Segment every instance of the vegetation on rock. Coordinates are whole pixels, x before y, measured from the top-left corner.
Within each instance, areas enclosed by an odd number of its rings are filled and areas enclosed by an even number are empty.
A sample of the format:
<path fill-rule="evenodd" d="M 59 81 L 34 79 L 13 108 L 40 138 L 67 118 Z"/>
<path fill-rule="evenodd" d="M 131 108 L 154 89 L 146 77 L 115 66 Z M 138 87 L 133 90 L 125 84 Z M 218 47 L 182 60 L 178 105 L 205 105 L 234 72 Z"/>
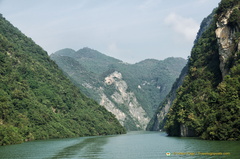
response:
<path fill-rule="evenodd" d="M 199 136 L 204 139 L 217 140 L 240 140 L 240 62 L 239 33 L 239 9 L 240 5 L 238 0 L 222 0 L 216 13 L 214 21 L 204 33 L 194 46 L 189 61 L 188 73 L 182 85 L 177 92 L 177 97 L 168 115 L 167 122 L 165 126 L 168 134 L 172 136 L 181 136 L 181 127 L 186 127 L 190 130 L 194 130 L 196 136 Z M 216 23 L 222 18 L 228 18 L 227 14 L 232 10 L 231 14 L 226 24 L 221 23 L 222 26 L 216 26 Z M 230 30 L 221 33 L 219 39 L 216 38 L 216 33 L 217 27 L 224 27 L 219 31 L 226 30 Z M 221 48 L 226 46 L 224 45 L 227 39 L 228 41 L 229 47 L 224 49 Z M 227 74 L 222 73 L 226 70 Z M 224 40 L 220 41 L 222 37 Z"/>

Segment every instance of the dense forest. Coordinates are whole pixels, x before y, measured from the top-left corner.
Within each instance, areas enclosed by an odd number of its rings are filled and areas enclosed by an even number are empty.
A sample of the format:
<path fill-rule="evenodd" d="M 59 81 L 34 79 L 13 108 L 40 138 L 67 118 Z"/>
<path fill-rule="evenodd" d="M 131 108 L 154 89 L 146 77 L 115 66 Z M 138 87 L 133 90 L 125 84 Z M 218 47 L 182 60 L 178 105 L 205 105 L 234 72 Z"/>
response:
<path fill-rule="evenodd" d="M 170 110 L 165 128 L 170 136 L 199 136 L 204 139 L 215 140 L 240 140 L 240 31 L 240 4 L 239 0 L 222 0 L 217 9 L 215 14 L 213 23 L 206 30 L 195 44 L 192 50 L 190 59 L 189 60 L 188 73 L 182 85 L 177 92 L 177 96 Z"/>
<path fill-rule="evenodd" d="M 71 137 L 95 135 L 120 134 L 125 133 L 125 129 L 122 127 L 113 114 L 109 112 L 102 106 L 101 106 L 81 93 L 78 88 L 74 86 L 53 61 L 49 57 L 46 52 L 29 38 L 22 34 L 18 29 L 13 26 L 1 15 L 0 18 L 0 145 L 4 145 L 20 143 L 26 141 L 42 139 Z"/>

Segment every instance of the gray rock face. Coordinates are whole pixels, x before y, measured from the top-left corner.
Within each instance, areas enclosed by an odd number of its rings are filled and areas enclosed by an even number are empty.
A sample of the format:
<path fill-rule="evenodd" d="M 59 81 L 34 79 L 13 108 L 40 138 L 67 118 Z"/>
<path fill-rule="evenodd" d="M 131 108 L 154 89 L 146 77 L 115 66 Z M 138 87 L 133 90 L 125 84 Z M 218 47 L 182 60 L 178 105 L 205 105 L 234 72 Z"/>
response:
<path fill-rule="evenodd" d="M 142 107 L 142 106 L 138 101 L 135 94 L 133 92 L 129 92 L 127 83 L 122 79 L 122 73 L 116 71 L 106 76 L 104 80 L 104 84 L 105 86 L 109 86 L 114 88 L 112 93 L 107 95 L 105 94 L 106 88 L 106 87 L 99 87 L 94 86 L 89 83 L 84 83 L 83 86 L 96 91 L 99 95 L 101 99 L 100 100 L 99 104 L 103 106 L 109 111 L 114 114 L 121 124 L 121 125 L 125 126 L 129 122 L 129 118 L 131 118 L 131 122 L 135 124 L 138 129 L 143 130 L 145 129 L 150 119 L 145 111 Z M 122 111 L 119 107 L 119 105 L 122 105 Z"/>
<path fill-rule="evenodd" d="M 239 48 L 240 44 L 238 43 L 237 45 L 234 41 L 234 34 L 240 29 L 238 28 L 233 28 L 228 25 L 229 21 L 229 19 L 233 11 L 232 9 L 230 10 L 220 16 L 216 24 L 217 26 L 217 28 L 215 32 L 218 41 L 219 51 L 220 69 L 222 73 L 222 77 L 223 77 L 229 73 L 229 68 L 227 65 L 230 58 L 236 56 L 231 53 L 234 52 L 235 52 L 236 47 L 239 51 L 240 47 Z"/>
<path fill-rule="evenodd" d="M 106 107 L 109 111 L 113 113 L 120 122 L 124 125 L 125 122 L 127 122 L 126 119 L 127 119 L 125 114 L 116 107 L 113 102 L 117 103 L 119 105 L 124 105 L 128 107 L 128 111 L 130 115 L 133 119 L 139 129 L 145 129 L 150 119 L 147 117 L 147 113 L 142 108 L 141 104 L 139 104 L 135 95 L 133 92 L 128 92 L 127 90 L 128 86 L 126 82 L 122 79 L 122 74 L 116 71 L 111 74 L 105 78 L 105 84 L 108 85 L 112 85 L 114 86 L 116 91 L 111 95 L 111 99 L 108 99 L 105 94 L 102 94 L 102 98 L 100 104 Z"/>

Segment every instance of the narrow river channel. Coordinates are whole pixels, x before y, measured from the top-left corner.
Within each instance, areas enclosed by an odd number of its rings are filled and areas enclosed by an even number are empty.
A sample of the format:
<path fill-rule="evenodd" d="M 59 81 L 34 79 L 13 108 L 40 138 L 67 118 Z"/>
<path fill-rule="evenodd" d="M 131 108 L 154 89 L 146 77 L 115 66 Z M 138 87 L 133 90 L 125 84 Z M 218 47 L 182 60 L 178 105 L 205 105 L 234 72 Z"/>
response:
<path fill-rule="evenodd" d="M 124 135 L 103 136 L 93 137 L 86 137 L 66 139 L 51 140 L 27 142 L 22 144 L 5 146 L 0 146 L 0 158 L 3 159 L 44 159 L 62 159 L 60 158 L 69 159 L 159 159 L 172 158 L 177 159 L 181 158 L 198 159 L 204 158 L 209 159 L 214 158 L 219 159 L 223 158 L 238 159 L 240 158 L 240 141 L 208 141 L 195 138 L 171 137 L 167 137 L 166 133 L 162 132 L 147 132 L 141 131 L 139 132 L 130 132 Z"/>

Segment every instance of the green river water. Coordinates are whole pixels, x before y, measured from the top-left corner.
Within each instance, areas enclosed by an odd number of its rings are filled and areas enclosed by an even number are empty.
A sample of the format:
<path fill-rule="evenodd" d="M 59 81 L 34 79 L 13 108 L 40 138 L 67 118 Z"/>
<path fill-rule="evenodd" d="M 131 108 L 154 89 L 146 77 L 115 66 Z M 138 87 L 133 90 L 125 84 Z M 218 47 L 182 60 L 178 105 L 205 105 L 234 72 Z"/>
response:
<path fill-rule="evenodd" d="M 25 159 L 62 159 L 60 158 L 69 159 L 163 159 L 169 159 L 173 158 L 176 159 L 183 158 L 192 159 L 194 158 L 199 159 L 203 158 L 210 159 L 214 158 L 219 159 L 223 158 L 236 159 L 240 159 L 240 141 L 208 141 L 195 138 L 173 137 L 167 137 L 166 133 L 162 132 L 147 132 L 142 131 L 138 132 L 132 132 L 122 135 L 105 136 L 95 137 L 86 137 L 66 139 L 51 140 L 27 142 L 22 144 L 5 146 L 0 146 L 0 159 L 10 159 L 14 158 Z"/>

